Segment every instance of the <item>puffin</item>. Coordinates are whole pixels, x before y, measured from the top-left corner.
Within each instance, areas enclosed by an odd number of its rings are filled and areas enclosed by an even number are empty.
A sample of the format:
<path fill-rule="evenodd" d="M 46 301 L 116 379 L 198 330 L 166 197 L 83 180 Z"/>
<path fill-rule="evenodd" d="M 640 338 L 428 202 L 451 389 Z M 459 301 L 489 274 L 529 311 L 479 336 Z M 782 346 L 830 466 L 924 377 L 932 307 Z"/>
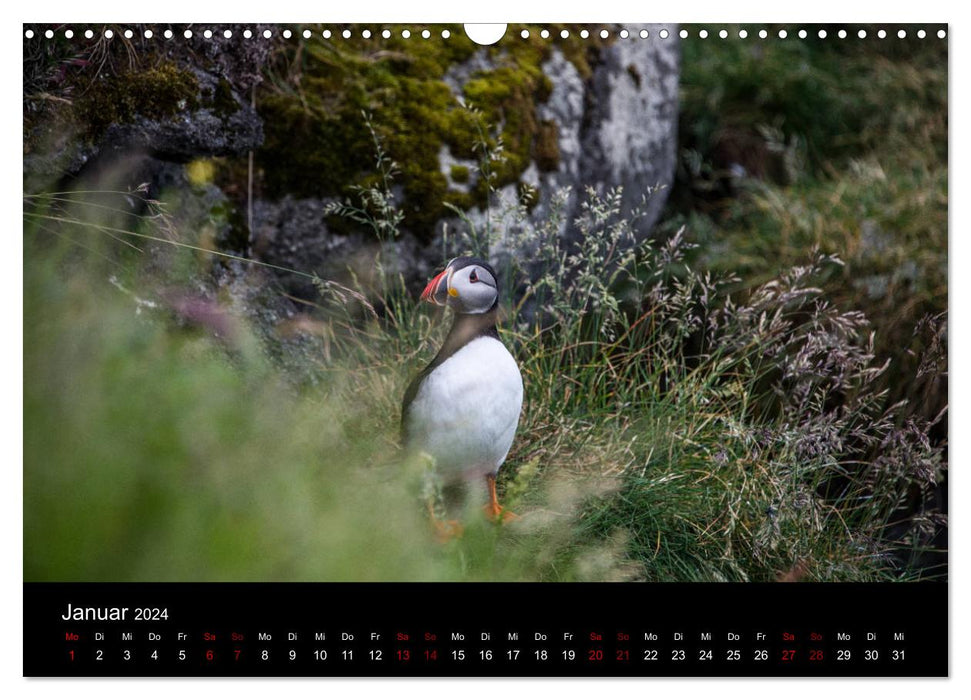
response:
<path fill-rule="evenodd" d="M 523 399 L 523 380 L 515 359 L 500 339 L 497 328 L 499 302 L 498 279 L 494 268 L 486 261 L 477 257 L 461 256 L 453 259 L 428 283 L 420 297 L 422 301 L 454 310 L 453 325 L 434 359 L 412 380 L 404 395 L 401 414 L 402 439 L 407 451 L 425 453 L 433 458 L 438 476 L 447 488 L 484 489 L 483 495 L 488 499 L 483 508 L 488 518 L 498 523 L 517 517 L 499 505 L 496 490 L 496 479 L 512 445 L 518 427 Z M 445 536 L 461 534 L 461 526 L 454 519 L 444 526 Z M 429 512 L 441 535 L 444 530 L 429 502 Z"/>

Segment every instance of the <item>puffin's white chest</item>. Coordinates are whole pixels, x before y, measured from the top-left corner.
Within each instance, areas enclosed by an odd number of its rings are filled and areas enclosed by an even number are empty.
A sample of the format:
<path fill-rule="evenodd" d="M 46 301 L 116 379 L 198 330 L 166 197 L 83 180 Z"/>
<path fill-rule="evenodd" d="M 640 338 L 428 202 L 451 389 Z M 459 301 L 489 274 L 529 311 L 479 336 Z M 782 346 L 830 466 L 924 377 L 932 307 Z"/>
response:
<path fill-rule="evenodd" d="M 515 435 L 522 406 L 523 384 L 519 369 L 513 357 L 499 340 L 487 336 L 472 340 L 431 372 L 423 381 L 410 407 L 406 426 L 410 445 L 433 456 L 442 472 L 459 472 L 468 477 L 496 472 L 508 453 Z"/>

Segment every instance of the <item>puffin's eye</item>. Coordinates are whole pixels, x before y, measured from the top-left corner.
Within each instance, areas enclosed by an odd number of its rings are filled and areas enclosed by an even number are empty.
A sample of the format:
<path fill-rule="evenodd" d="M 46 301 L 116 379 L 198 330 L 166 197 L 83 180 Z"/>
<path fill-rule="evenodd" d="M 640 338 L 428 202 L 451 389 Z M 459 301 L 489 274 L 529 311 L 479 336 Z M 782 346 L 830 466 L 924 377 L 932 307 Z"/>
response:
<path fill-rule="evenodd" d="M 469 276 L 469 280 L 472 284 L 479 281 L 475 268 L 473 268 Z"/>

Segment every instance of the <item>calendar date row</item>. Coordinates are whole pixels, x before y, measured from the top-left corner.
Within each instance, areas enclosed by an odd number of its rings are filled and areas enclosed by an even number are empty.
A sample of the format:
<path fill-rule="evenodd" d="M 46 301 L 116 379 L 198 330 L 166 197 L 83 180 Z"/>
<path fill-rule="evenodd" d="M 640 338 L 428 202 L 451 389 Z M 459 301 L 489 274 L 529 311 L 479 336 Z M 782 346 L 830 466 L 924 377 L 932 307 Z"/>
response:
<path fill-rule="evenodd" d="M 478 662 L 516 662 L 527 659 L 532 662 L 590 663 L 671 662 L 676 663 L 693 661 L 703 663 L 719 660 L 729 663 L 748 661 L 756 663 L 778 662 L 791 663 L 802 660 L 810 663 L 868 661 L 906 662 L 906 648 L 811 648 L 807 649 L 731 648 L 588 648 L 584 649 L 528 648 L 422 648 L 289 648 L 253 647 L 205 648 L 129 647 L 97 648 L 85 650 L 72 648 L 67 650 L 69 661 L 74 662 L 87 658 L 95 662 L 155 662 L 166 660 L 182 663 L 200 662 L 208 664 L 223 663 L 313 662 L 318 663 L 366 662 L 373 663 L 393 662 L 399 664 L 449 662 L 460 663 L 471 660 Z"/>

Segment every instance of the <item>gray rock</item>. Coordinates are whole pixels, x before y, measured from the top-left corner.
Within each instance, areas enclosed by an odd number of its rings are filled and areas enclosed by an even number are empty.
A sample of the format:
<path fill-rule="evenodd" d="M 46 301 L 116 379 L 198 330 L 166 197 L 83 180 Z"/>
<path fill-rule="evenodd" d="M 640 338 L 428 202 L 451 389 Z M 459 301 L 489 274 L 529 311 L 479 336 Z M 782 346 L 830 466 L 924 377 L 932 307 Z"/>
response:
<path fill-rule="evenodd" d="M 519 182 L 530 185 L 539 197 L 525 221 L 513 207 L 519 193 L 516 184 L 502 188 L 489 212 L 475 210 L 468 212 L 468 220 L 479 235 L 488 227 L 493 233 L 490 251 L 493 257 L 512 255 L 528 258 L 532 231 L 550 216 L 554 206 L 560 207 L 560 236 L 576 236 L 573 226 L 585 189 L 591 187 L 601 194 L 618 186 L 623 189 L 623 214 L 642 208 L 635 230 L 646 236 L 661 214 L 676 167 L 679 68 L 680 54 L 676 25 L 626 25 L 631 35 L 626 39 L 619 38 L 603 51 L 590 79 L 585 81 L 574 66 L 557 48 L 542 67 L 554 86 L 548 101 L 539 107 L 538 118 L 556 123 L 560 158 L 557 170 L 541 173 L 534 163 L 523 174 Z M 453 89 L 459 89 L 467 71 L 453 70 Z M 446 222 L 454 230 L 468 232 L 469 224 L 456 220 Z M 669 38 L 660 39 L 660 30 L 667 29 Z M 650 34 L 646 40 L 639 37 L 642 28 Z M 476 59 L 476 70 L 482 69 L 482 59 Z"/>
<path fill-rule="evenodd" d="M 407 236 L 393 242 L 382 244 L 362 231 L 347 235 L 336 235 L 330 231 L 326 222 L 327 201 L 313 198 L 299 199 L 288 196 L 278 201 L 256 200 L 253 212 L 252 255 L 261 261 L 293 271 L 277 270 L 276 274 L 282 284 L 294 294 L 308 300 L 316 299 L 317 292 L 312 281 L 305 274 L 316 274 L 323 279 L 336 281 L 349 286 L 377 290 L 379 286 L 379 265 L 390 275 L 404 274 L 411 281 L 428 274 L 439 261 L 440 254 L 436 254 L 413 237 Z"/>
<path fill-rule="evenodd" d="M 255 200 L 253 207 L 253 228 L 251 232 L 251 255 L 267 263 L 328 278 L 338 272 L 342 261 L 347 261 L 366 244 L 363 234 L 336 236 L 329 232 L 325 219 L 325 209 L 328 202 L 320 199 L 298 199 L 288 196 L 279 201 Z M 306 298 L 313 298 L 314 293 L 311 281 L 300 275 L 278 271 L 281 281 L 290 289 Z"/>
<path fill-rule="evenodd" d="M 651 188 L 670 185 L 673 179 L 676 160 L 680 52 L 675 25 L 634 25 L 628 27 L 631 33 L 629 39 L 618 39 L 604 55 L 604 62 L 596 68 L 591 83 L 590 106 L 587 116 L 591 126 L 584 131 L 580 170 L 585 184 L 600 183 L 600 187 L 620 186 L 624 187 L 624 205 L 629 210 L 639 205 L 642 196 Z M 661 212 L 667 195 L 662 192 L 650 197 L 645 215 L 640 222 L 640 230 L 646 232 L 653 226 Z M 637 32 L 646 28 L 650 38 L 640 39 Z M 658 37 L 660 29 L 668 30 L 668 39 Z"/>
<path fill-rule="evenodd" d="M 202 157 L 242 155 L 259 146 L 263 139 L 262 123 L 255 111 L 244 105 L 240 110 L 226 117 L 221 117 L 206 109 L 179 115 L 172 119 L 162 121 L 139 119 L 133 123 L 112 125 L 105 133 L 98 155 L 136 150 L 147 152 L 160 159 L 178 162 L 185 162 Z"/>
<path fill-rule="evenodd" d="M 181 124 L 169 123 L 142 123 L 131 129 L 122 137 L 167 160 L 186 161 L 200 157 L 242 155 L 259 146 L 263 139 L 262 123 L 254 110 L 246 107 L 225 118 L 220 118 L 208 110 L 201 110 L 185 117 Z"/>
<path fill-rule="evenodd" d="M 196 31 L 191 39 L 179 41 L 176 45 L 183 47 L 195 57 L 203 57 L 208 71 L 212 74 L 225 78 L 239 94 L 247 94 L 250 89 L 263 81 L 263 71 L 271 54 L 281 39 L 277 38 L 270 40 L 259 38 L 267 28 L 277 33 L 277 27 L 269 24 L 245 25 L 231 25 L 221 25 L 212 38 L 206 39 L 200 31 Z M 251 30 L 255 36 L 251 39 L 245 39 L 242 32 L 247 29 Z M 229 40 L 222 37 L 221 32 L 228 29 L 233 33 Z M 199 61 L 189 61 L 189 65 L 197 65 Z"/>

